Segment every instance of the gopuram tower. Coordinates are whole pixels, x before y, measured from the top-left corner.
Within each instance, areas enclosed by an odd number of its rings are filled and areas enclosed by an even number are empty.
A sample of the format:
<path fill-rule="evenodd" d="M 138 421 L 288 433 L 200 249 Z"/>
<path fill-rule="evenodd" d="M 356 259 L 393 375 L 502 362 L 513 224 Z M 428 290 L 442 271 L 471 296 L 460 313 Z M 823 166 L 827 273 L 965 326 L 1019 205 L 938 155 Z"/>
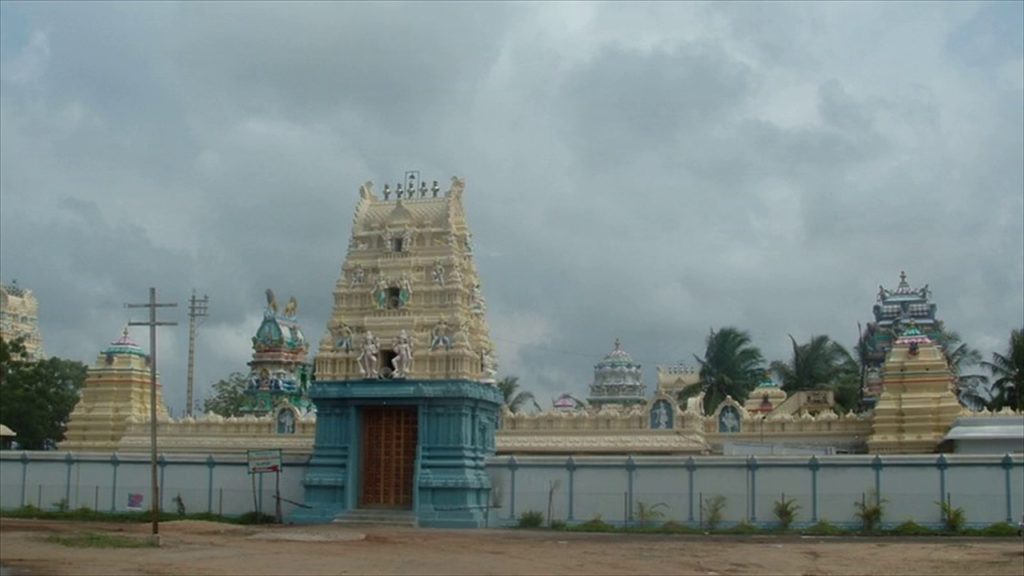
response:
<path fill-rule="evenodd" d="M 347 255 L 333 292 L 334 306 L 314 362 L 316 378 L 308 393 L 318 409 L 314 452 L 304 484 L 307 508 L 292 515 L 292 522 L 353 521 L 384 514 L 428 526 L 483 527 L 490 496 L 490 482 L 484 468 L 485 459 L 494 453 L 494 437 L 501 394 L 494 385 L 495 355 L 485 317 L 486 305 L 473 259 L 471 236 L 462 205 L 464 182 L 455 177 L 446 192 L 434 181 L 430 187 L 413 172 L 393 190 L 386 184 L 379 196 L 369 181 L 360 188 Z"/>

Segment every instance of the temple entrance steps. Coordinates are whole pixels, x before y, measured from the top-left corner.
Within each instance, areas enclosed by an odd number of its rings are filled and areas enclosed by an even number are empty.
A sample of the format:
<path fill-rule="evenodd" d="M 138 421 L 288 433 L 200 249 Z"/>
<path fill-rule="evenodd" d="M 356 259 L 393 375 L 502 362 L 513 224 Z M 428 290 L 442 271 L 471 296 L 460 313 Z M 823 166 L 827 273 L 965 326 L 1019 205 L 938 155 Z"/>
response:
<path fill-rule="evenodd" d="M 358 526 L 376 525 L 418 527 L 418 521 L 416 513 L 412 510 L 376 509 L 357 509 L 340 513 L 333 519 L 332 523 L 345 525 Z"/>

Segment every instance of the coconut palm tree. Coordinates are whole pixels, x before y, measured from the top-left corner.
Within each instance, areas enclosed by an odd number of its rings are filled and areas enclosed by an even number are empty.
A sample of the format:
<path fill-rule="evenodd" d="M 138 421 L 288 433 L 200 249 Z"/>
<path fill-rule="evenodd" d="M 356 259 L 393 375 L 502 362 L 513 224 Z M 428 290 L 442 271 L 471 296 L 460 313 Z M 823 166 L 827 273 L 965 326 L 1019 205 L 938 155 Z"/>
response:
<path fill-rule="evenodd" d="M 942 348 L 949 368 L 956 380 L 956 390 L 962 404 L 974 410 L 980 408 L 980 403 L 985 403 L 984 398 L 991 395 L 987 392 L 988 377 L 981 374 L 970 374 L 964 373 L 972 367 L 982 363 L 982 356 L 980 352 L 963 342 L 958 332 L 943 329 L 938 339 L 938 343 Z"/>
<path fill-rule="evenodd" d="M 836 402 L 843 411 L 855 408 L 861 398 L 862 366 L 849 353 L 845 348 L 825 335 L 812 336 L 808 343 L 800 344 L 790 335 L 793 353 L 790 362 L 775 361 L 771 363 L 771 370 L 782 380 L 782 387 L 789 393 L 818 388 L 831 388 L 834 392 Z"/>
<path fill-rule="evenodd" d="M 502 392 L 504 404 L 509 407 L 509 410 L 514 413 L 521 411 L 524 405 L 531 404 L 539 412 L 541 409 L 534 396 L 530 391 L 516 391 L 519 387 L 517 376 L 506 376 L 500 380 L 497 384 L 498 389 Z"/>
<path fill-rule="evenodd" d="M 851 378 L 859 381 L 859 367 L 844 347 L 824 335 L 813 336 L 807 343 L 798 344 L 790 334 L 793 354 L 789 362 L 775 361 L 771 363 L 771 370 L 781 379 L 783 388 L 788 392 L 835 386 Z"/>
<path fill-rule="evenodd" d="M 1019 412 L 1024 411 L 1024 364 L 1024 328 L 1011 330 L 1009 348 L 1005 354 L 993 353 L 991 362 L 980 362 L 988 369 L 994 379 L 991 385 L 992 399 L 989 409 L 997 409 L 1007 405 Z"/>
<path fill-rule="evenodd" d="M 717 331 L 711 330 L 706 340 L 706 349 L 703 357 L 693 355 L 700 366 L 698 382 L 679 391 L 681 400 L 700 392 L 704 393 L 703 405 L 705 413 L 710 414 L 718 404 L 728 396 L 742 403 L 764 374 L 764 361 L 760 350 L 751 344 L 751 339 L 748 333 L 733 327 L 725 327 Z"/>

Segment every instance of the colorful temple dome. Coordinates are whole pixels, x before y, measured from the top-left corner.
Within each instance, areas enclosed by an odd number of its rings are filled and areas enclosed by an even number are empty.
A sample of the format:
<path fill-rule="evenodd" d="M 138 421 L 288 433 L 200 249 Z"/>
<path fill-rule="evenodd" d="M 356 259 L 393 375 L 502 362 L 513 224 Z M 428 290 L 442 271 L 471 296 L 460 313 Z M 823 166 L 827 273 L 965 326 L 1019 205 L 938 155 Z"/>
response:
<path fill-rule="evenodd" d="M 771 412 L 783 402 L 787 398 L 787 394 L 771 377 L 767 372 L 761 382 L 751 392 L 743 407 L 750 413 L 758 412 L 763 413 Z"/>
<path fill-rule="evenodd" d="M 249 363 L 250 369 L 246 392 L 247 397 L 241 412 L 262 416 L 283 405 L 287 404 L 305 413 L 314 409 L 305 392 L 311 372 L 307 357 L 308 344 L 298 323 L 297 316 L 298 303 L 292 297 L 280 313 L 273 290 L 267 289 L 267 304 L 262 321 L 253 339 L 253 357 Z"/>
<path fill-rule="evenodd" d="M 135 341 L 133 341 L 129 335 L 128 328 L 125 327 L 120 338 L 112 342 L 103 352 L 104 355 L 109 357 L 115 355 L 132 355 L 145 358 L 148 356 Z"/>
<path fill-rule="evenodd" d="M 613 350 L 605 356 L 603 360 L 594 366 L 594 380 L 590 387 L 589 403 L 599 407 L 606 404 L 637 404 L 645 402 L 646 387 L 642 380 L 642 368 L 640 364 L 635 363 L 630 355 L 622 349 L 620 341 L 616 339 Z"/>

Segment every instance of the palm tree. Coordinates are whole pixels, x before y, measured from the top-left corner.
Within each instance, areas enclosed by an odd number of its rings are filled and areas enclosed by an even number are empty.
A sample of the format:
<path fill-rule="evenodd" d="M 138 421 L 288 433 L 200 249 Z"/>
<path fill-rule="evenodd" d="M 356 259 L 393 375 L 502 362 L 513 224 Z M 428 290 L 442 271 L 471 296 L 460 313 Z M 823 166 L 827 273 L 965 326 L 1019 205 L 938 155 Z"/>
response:
<path fill-rule="evenodd" d="M 990 409 L 997 409 L 1007 405 L 1019 412 L 1024 411 L 1024 364 L 1024 328 L 1011 330 L 1009 348 L 1006 354 L 992 353 L 992 362 L 981 362 L 990 372 L 995 380 L 991 383 L 992 401 L 990 405 Z"/>
<path fill-rule="evenodd" d="M 500 380 L 497 384 L 498 389 L 502 392 L 504 404 L 509 407 L 510 412 L 517 413 L 528 403 L 532 404 L 536 410 L 540 411 L 541 409 L 534 396 L 530 391 L 516 391 L 519 387 L 517 376 L 506 376 Z"/>
<path fill-rule="evenodd" d="M 710 414 L 719 403 L 729 396 L 738 402 L 743 402 L 763 375 L 763 358 L 759 349 L 751 344 L 751 339 L 748 333 L 732 327 L 725 327 L 717 331 L 711 330 L 706 340 L 706 348 L 703 358 L 694 356 L 700 366 L 698 382 L 681 390 L 679 394 L 681 400 L 700 392 L 704 393 L 703 405 L 705 414 Z"/>
<path fill-rule="evenodd" d="M 783 388 L 790 393 L 824 387 L 833 389 L 836 402 L 843 411 L 854 409 L 860 400 L 864 365 L 853 358 L 845 348 L 825 335 L 812 336 L 808 343 L 800 344 L 790 335 L 793 352 L 790 362 L 775 361 L 771 363 L 771 370 L 781 379 Z M 857 348 L 858 356 L 864 359 L 863 337 Z"/>
<path fill-rule="evenodd" d="M 833 341 L 826 335 L 813 336 L 809 342 L 799 345 L 790 334 L 793 352 L 792 359 L 788 362 L 775 361 L 771 363 L 771 370 L 781 378 L 783 388 L 789 392 L 836 386 L 851 379 L 859 380 L 859 366 L 843 346 Z"/>

